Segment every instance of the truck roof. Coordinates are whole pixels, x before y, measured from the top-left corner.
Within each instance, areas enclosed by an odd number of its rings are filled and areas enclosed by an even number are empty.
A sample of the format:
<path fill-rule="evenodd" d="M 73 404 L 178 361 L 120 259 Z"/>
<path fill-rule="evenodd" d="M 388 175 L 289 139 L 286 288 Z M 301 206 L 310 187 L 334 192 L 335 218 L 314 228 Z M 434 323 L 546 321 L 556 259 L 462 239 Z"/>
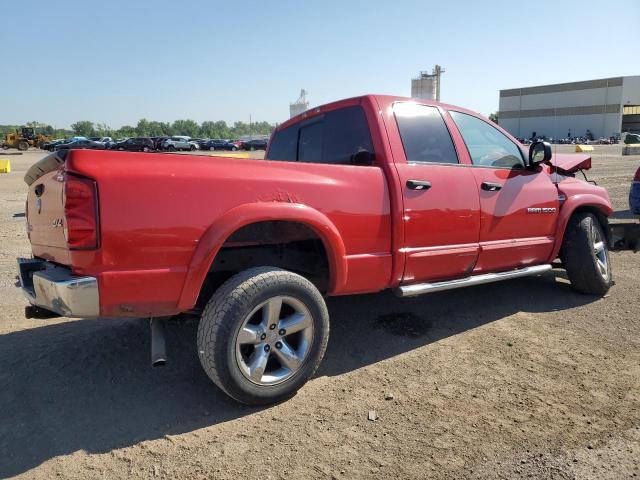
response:
<path fill-rule="evenodd" d="M 451 109 L 476 115 L 482 115 L 466 108 L 441 102 L 430 100 L 407 97 L 377 94 L 366 94 L 336 101 L 321 105 L 311 108 L 300 114 L 293 117 L 279 125 L 275 130 L 278 131 L 303 120 L 325 112 L 352 105 L 361 104 L 364 99 L 368 99 L 381 106 L 385 105 L 389 105 L 395 102 L 404 101 L 402 102 L 411 101 L 426 105 L 438 106 L 447 110 Z"/>

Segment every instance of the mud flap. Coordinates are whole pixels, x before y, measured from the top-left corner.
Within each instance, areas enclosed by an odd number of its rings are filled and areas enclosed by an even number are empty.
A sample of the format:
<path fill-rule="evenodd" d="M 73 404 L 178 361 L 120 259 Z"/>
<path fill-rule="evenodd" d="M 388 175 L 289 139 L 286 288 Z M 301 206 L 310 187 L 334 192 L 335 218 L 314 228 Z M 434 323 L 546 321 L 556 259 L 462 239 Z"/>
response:
<path fill-rule="evenodd" d="M 629 250 L 636 252 L 640 251 L 640 222 L 636 221 L 631 221 L 629 222 L 613 223 L 609 224 L 609 228 L 610 250 L 614 251 Z"/>

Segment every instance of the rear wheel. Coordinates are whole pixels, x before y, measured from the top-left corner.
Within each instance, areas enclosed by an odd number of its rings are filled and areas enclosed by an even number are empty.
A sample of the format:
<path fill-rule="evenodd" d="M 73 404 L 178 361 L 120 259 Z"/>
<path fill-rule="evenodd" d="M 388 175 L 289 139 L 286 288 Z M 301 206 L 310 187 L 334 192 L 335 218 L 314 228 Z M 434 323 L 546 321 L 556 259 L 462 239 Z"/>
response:
<path fill-rule="evenodd" d="M 212 146 L 210 147 L 209 148 L 210 151 L 215 151 L 215 147 Z"/>
<path fill-rule="evenodd" d="M 173 145 L 169 145 L 167 148 L 168 151 L 174 152 L 176 151 L 176 147 Z"/>
<path fill-rule="evenodd" d="M 10 148 L 9 145 L 5 144 L 2 144 L 2 149 L 4 150 L 8 150 Z"/>
<path fill-rule="evenodd" d="M 143 147 L 143 152 L 145 152 L 145 153 L 150 151 L 150 148 L 146 146 Z"/>
<path fill-rule="evenodd" d="M 322 360 L 329 337 L 329 320 L 326 305 L 320 293 L 310 281 L 296 274 L 273 267 L 260 267 L 247 270 L 236 275 L 223 284 L 209 300 L 201 318 L 198 330 L 198 354 L 204 370 L 214 383 L 231 397 L 242 403 L 256 405 L 278 402 L 294 395 L 314 373 Z"/>
<path fill-rule="evenodd" d="M 612 275 L 607 238 L 600 223 L 595 215 L 587 212 L 574 214 L 568 223 L 560 253 L 560 257 L 569 277 L 573 289 L 581 293 L 597 295 L 604 295 L 612 285 Z"/>

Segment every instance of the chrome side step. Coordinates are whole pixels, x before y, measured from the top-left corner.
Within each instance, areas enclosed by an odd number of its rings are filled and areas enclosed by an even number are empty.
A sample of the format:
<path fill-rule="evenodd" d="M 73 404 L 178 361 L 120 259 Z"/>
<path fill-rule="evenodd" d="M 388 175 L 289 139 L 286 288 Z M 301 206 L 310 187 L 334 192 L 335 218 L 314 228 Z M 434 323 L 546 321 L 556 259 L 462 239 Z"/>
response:
<path fill-rule="evenodd" d="M 543 273 L 552 269 L 552 267 L 549 263 L 544 265 L 538 265 L 510 271 L 495 273 L 482 274 L 459 279 L 430 283 L 425 283 L 400 286 L 393 291 L 400 297 L 408 297 L 464 287 L 489 283 Z"/>

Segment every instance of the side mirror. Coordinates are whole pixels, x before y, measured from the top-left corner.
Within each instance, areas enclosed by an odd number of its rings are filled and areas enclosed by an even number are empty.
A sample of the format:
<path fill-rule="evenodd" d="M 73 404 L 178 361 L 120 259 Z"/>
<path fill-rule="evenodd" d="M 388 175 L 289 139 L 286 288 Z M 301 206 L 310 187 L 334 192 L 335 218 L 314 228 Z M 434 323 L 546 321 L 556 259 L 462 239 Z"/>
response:
<path fill-rule="evenodd" d="M 529 152 L 529 167 L 533 167 L 538 165 L 544 162 L 551 160 L 552 156 L 552 151 L 551 146 L 549 143 L 542 141 L 535 141 L 530 145 Z"/>

